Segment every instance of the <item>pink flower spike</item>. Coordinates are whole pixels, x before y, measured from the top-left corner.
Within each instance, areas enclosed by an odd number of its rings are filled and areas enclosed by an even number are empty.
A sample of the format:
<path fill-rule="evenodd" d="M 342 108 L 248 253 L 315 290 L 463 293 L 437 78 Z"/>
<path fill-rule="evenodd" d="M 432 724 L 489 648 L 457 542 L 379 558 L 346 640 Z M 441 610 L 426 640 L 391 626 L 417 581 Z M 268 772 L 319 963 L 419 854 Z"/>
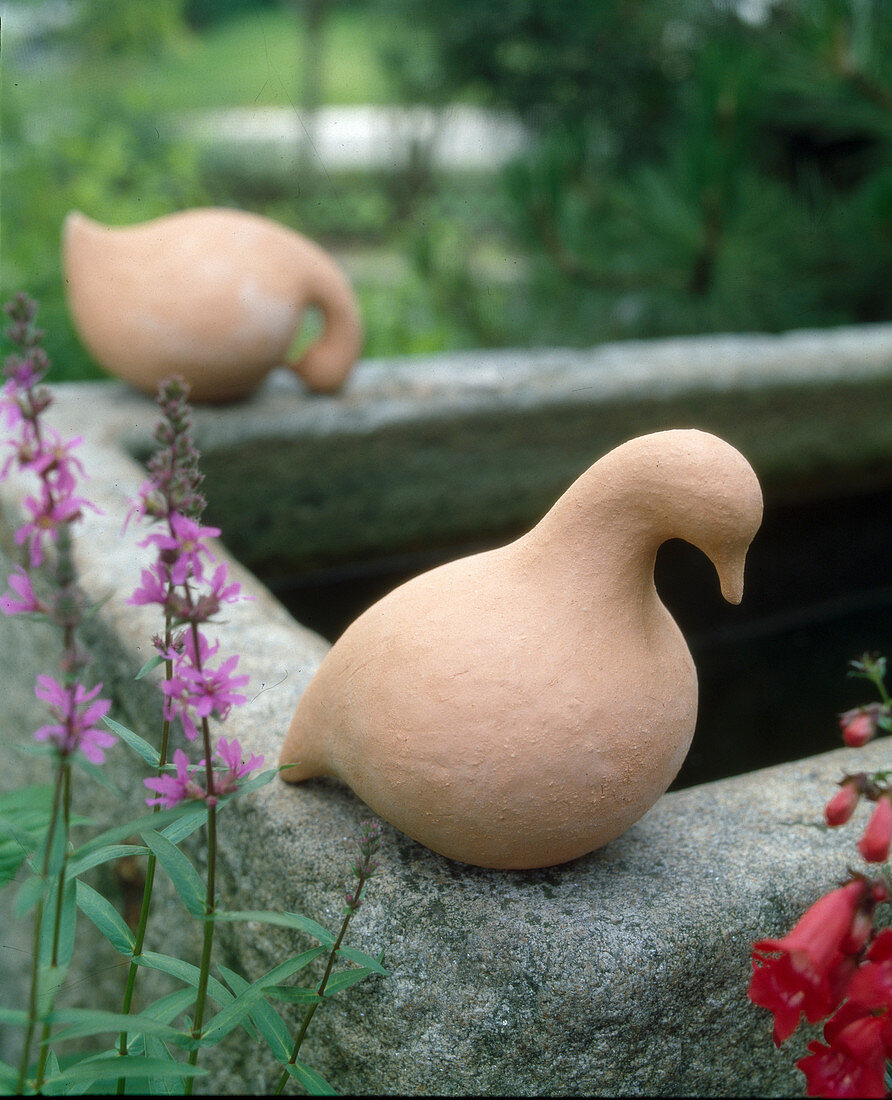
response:
<path fill-rule="evenodd" d="M 17 567 L 16 572 L 9 576 L 7 582 L 19 598 L 18 600 L 8 594 L 0 597 L 0 610 L 7 615 L 26 613 L 42 612 L 46 611 L 46 607 L 35 595 L 29 574 L 22 567 Z"/>
<path fill-rule="evenodd" d="M 101 688 L 101 683 L 88 692 L 82 685 L 76 683 L 70 687 L 65 687 L 49 676 L 41 674 L 37 677 L 36 696 L 49 704 L 51 714 L 56 721 L 41 727 L 34 733 L 35 739 L 40 741 L 51 740 L 56 744 L 60 752 L 66 756 L 79 749 L 92 763 L 100 764 L 104 762 L 104 749 L 115 743 L 115 737 L 106 730 L 97 728 L 95 724 L 109 712 L 110 701 L 96 698 Z"/>
<path fill-rule="evenodd" d="M 158 805 L 165 809 L 172 808 L 186 799 L 204 799 L 207 792 L 193 779 L 197 769 L 190 769 L 188 757 L 183 750 L 177 749 L 174 753 L 174 762 L 177 775 L 165 775 L 143 780 L 144 784 L 148 789 L 156 791 L 160 797 L 146 799 L 147 806 Z"/>
<path fill-rule="evenodd" d="M 220 529 L 213 527 L 204 527 L 176 512 L 172 512 L 168 518 L 170 530 L 169 534 L 151 534 L 140 545 L 154 545 L 161 551 L 170 555 L 173 560 L 171 567 L 171 578 L 174 584 L 180 585 L 185 584 L 190 577 L 200 581 L 204 579 L 202 556 L 209 561 L 215 560 L 202 540 L 220 535 Z"/>

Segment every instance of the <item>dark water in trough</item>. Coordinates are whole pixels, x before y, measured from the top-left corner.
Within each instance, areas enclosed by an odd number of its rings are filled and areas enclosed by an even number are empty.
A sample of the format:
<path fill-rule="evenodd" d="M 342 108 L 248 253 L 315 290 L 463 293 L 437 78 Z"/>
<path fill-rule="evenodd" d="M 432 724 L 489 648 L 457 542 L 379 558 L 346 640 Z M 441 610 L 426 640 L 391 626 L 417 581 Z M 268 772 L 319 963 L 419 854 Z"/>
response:
<path fill-rule="evenodd" d="M 700 713 L 691 751 L 673 787 L 683 787 L 794 759 L 842 746 L 835 715 L 851 706 L 873 700 L 869 683 L 847 677 L 847 662 L 867 650 L 892 655 L 892 489 L 794 504 L 767 503 L 764 521 L 748 556 L 744 603 L 735 608 L 722 601 L 712 565 L 696 549 L 674 540 L 660 550 L 656 571 L 657 587 L 685 634 L 699 671 Z M 478 546 L 436 550 L 398 560 L 359 564 L 346 568 L 268 583 L 298 620 L 332 640 L 363 610 L 402 581 L 439 563 L 486 547 Z"/>

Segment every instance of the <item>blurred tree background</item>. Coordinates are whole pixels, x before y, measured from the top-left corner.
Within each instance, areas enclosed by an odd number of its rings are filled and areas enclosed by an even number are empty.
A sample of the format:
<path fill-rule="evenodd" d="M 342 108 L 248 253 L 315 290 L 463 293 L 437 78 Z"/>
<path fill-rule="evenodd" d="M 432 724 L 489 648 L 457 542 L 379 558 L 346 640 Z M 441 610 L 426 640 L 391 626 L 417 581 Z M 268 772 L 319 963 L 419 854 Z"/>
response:
<path fill-rule="evenodd" d="M 21 287 L 42 299 L 59 378 L 96 375 L 67 322 L 58 261 L 59 230 L 66 211 L 75 207 L 101 221 L 123 225 L 191 205 L 215 203 L 257 210 L 315 237 L 339 256 L 357 288 L 368 331 L 366 355 L 405 354 L 478 346 L 589 345 L 608 340 L 720 331 L 771 331 L 892 320 L 892 2 L 875 0 L 498 0 L 160 0 L 138 5 L 114 0 L 18 1 L 46 18 L 3 52 L 3 282 L 6 293 Z M 474 170 L 437 165 L 423 147 L 404 165 L 344 171 L 283 156 L 246 156 L 186 137 L 173 123 L 186 112 L 215 108 L 290 106 L 308 119 L 316 105 L 468 103 L 521 119 L 532 138 L 508 166 Z"/>

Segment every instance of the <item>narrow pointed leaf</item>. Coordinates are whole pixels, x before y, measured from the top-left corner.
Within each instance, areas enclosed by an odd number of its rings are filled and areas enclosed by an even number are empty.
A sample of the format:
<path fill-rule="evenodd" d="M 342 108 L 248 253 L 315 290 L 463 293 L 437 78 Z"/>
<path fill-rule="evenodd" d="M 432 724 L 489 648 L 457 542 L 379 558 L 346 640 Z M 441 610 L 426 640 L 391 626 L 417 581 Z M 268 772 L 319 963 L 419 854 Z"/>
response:
<path fill-rule="evenodd" d="M 60 966 L 67 967 L 70 963 L 73 955 L 76 920 L 75 889 L 75 880 L 66 878 L 64 885 L 61 912 L 59 918 L 59 931 L 56 955 L 56 960 Z M 53 933 L 58 897 L 57 879 L 49 896 L 42 923 L 40 948 L 41 958 L 49 963 L 52 957 L 53 945 Z"/>
<path fill-rule="evenodd" d="M 338 1095 L 337 1091 L 325 1081 L 319 1073 L 298 1060 L 295 1064 L 288 1063 L 285 1067 L 288 1073 L 302 1084 L 311 1095 Z"/>
<path fill-rule="evenodd" d="M 27 1027 L 29 1018 L 28 1013 L 24 1010 L 7 1008 L 0 1005 L 0 1022 L 8 1026 L 23 1027 Z"/>
<path fill-rule="evenodd" d="M 105 897 L 82 881 L 77 879 L 76 896 L 77 905 L 88 919 L 93 923 L 117 951 L 125 955 L 130 955 L 135 944 L 135 936 L 120 914 Z"/>
<path fill-rule="evenodd" d="M 153 768 L 157 768 L 160 763 L 160 753 L 146 740 L 110 717 L 106 716 L 103 720 L 107 727 L 132 749 L 147 763 Z"/>
<path fill-rule="evenodd" d="M 283 1063 L 289 1059 L 292 1044 L 292 1040 L 287 1026 L 278 1013 L 262 999 L 252 1010 L 250 1017 L 259 1034 L 267 1044 L 276 1060 Z M 221 973 L 237 995 L 249 988 L 249 983 L 240 975 L 218 964 Z"/>
<path fill-rule="evenodd" d="M 151 1077 L 147 1083 L 147 1090 L 150 1095 L 180 1095 L 183 1090 L 184 1081 L 182 1077 L 172 1079 L 168 1078 L 157 1079 Z M 172 1062 L 176 1061 L 162 1041 L 154 1036 L 146 1036 L 144 1040 L 146 1056 Z"/>
<path fill-rule="evenodd" d="M 191 987 L 165 995 L 143 1009 L 141 1015 L 147 1018 L 158 1020 L 164 1023 L 169 1023 L 193 1004 L 195 999 L 195 991 Z"/>
<path fill-rule="evenodd" d="M 79 858 L 104 846 L 125 841 L 147 829 L 158 829 L 180 819 L 192 807 L 187 804 L 182 804 L 171 809 L 149 813 L 139 818 L 108 829 L 77 847 L 71 854 L 73 858 Z"/>
<path fill-rule="evenodd" d="M 330 977 L 324 992 L 325 997 L 331 996 L 363 980 L 374 972 L 366 968 L 358 968 L 350 970 L 338 972 Z"/>
<path fill-rule="evenodd" d="M 46 1079 L 47 1086 L 88 1082 L 92 1084 L 100 1082 L 113 1081 L 119 1078 L 131 1079 L 193 1077 L 207 1074 L 207 1069 L 182 1063 L 175 1063 L 160 1059 L 139 1057 L 127 1055 L 108 1058 L 102 1061 L 81 1062 L 69 1067 L 59 1074 Z"/>
<path fill-rule="evenodd" d="M 134 678 L 135 680 L 139 680 L 143 678 L 151 671 L 164 662 L 165 658 L 160 654 L 156 654 L 146 660 Z"/>
<path fill-rule="evenodd" d="M 265 986 L 278 983 L 297 971 L 324 952 L 324 948 L 314 948 L 277 965 L 238 995 L 233 1002 L 225 1007 L 211 1019 L 202 1034 L 202 1039 L 205 1044 L 215 1043 L 241 1023 L 250 1013 L 263 997 Z"/>
<path fill-rule="evenodd" d="M 25 880 L 17 893 L 13 906 L 14 917 L 20 918 L 36 904 L 44 894 L 47 889 L 48 881 L 36 875 Z"/>
<path fill-rule="evenodd" d="M 55 998 L 67 975 L 67 966 L 57 966 L 47 965 L 38 967 L 37 1016 L 43 1020 L 52 1010 Z"/>
<path fill-rule="evenodd" d="M 107 790 L 118 798 L 122 797 L 123 792 L 121 790 L 101 767 L 86 759 L 79 753 L 75 753 L 71 757 L 72 762 Z"/>
<path fill-rule="evenodd" d="M 199 968 L 174 957 L 154 952 L 143 951 L 140 955 L 132 956 L 137 964 L 161 971 L 184 982 L 194 988 L 198 987 L 200 973 Z M 227 1005 L 234 1000 L 233 994 L 228 990 L 214 977 L 210 975 L 208 983 L 208 996 L 221 1005 Z"/>
<path fill-rule="evenodd" d="M 154 1035 L 174 1044 L 189 1049 L 198 1044 L 191 1037 L 157 1020 L 143 1014 L 125 1014 L 109 1011 L 86 1009 L 56 1010 L 52 1015 L 52 1022 L 63 1026 L 50 1037 L 53 1042 L 106 1033 L 137 1032 L 148 1035 Z"/>
<path fill-rule="evenodd" d="M 213 919 L 220 921 L 254 921 L 276 925 L 306 932 L 328 947 L 332 947 L 336 941 L 334 936 L 326 929 L 312 919 L 299 914 L 285 912 L 281 913 L 272 911 L 221 911 L 215 913 Z"/>
<path fill-rule="evenodd" d="M 177 820 L 160 830 L 160 834 L 174 843 L 178 844 L 189 836 L 204 824 L 207 819 L 207 806 L 202 802 L 196 802 Z"/>
<path fill-rule="evenodd" d="M 381 961 L 355 948 L 342 946 L 338 950 L 338 954 L 383 976 L 389 976 L 389 972 L 383 966 Z"/>
<path fill-rule="evenodd" d="M 154 853 L 167 874 L 188 911 L 194 916 L 200 918 L 205 916 L 205 888 L 200 876 L 186 855 L 167 838 L 152 830 L 146 830 L 142 834 L 144 840 Z"/>
<path fill-rule="evenodd" d="M 110 845 L 92 852 L 78 859 L 73 859 L 69 861 L 67 873 L 70 877 L 74 878 L 97 866 L 112 860 L 147 854 L 148 849 L 142 845 L 125 844 L 127 845 Z"/>
<path fill-rule="evenodd" d="M 266 987 L 263 992 L 266 997 L 290 1003 L 308 1004 L 323 1001 L 321 997 L 314 988 L 278 985 Z"/>

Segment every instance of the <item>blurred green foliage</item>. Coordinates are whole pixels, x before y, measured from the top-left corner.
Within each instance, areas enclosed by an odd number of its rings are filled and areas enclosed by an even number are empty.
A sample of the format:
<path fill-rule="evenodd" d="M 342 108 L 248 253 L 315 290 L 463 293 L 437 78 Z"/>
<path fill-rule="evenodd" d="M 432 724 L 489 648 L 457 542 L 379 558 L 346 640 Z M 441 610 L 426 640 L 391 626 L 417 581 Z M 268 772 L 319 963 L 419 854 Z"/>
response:
<path fill-rule="evenodd" d="M 390 11 L 421 26 L 438 52 L 427 81 L 433 103 L 472 93 L 485 103 L 518 112 L 538 138 L 535 150 L 507 172 L 513 242 L 533 258 L 532 299 L 543 303 L 517 342 L 577 342 L 700 331 L 793 328 L 892 318 L 892 5 L 885 0 L 778 0 L 762 22 L 746 22 L 735 4 L 698 0 L 659 2 L 565 0 L 548 6 L 532 0 L 468 0 L 457 6 L 434 0 L 385 0 Z M 391 45 L 397 72 L 399 55 L 412 49 L 405 37 Z M 406 84 L 417 95 L 422 83 L 412 76 Z"/>
<path fill-rule="evenodd" d="M 21 287 L 41 299 L 58 378 L 96 376 L 66 316 L 58 253 L 61 224 L 70 208 L 115 225 L 136 222 L 184 207 L 211 203 L 251 208 L 307 233 L 343 257 L 363 307 L 369 355 L 408 354 L 477 346 L 589 343 L 690 332 L 768 330 L 892 319 L 892 4 L 885 0 L 775 0 L 764 21 L 746 22 L 726 0 L 499 0 L 365 0 L 312 0 L 318 22 L 313 40 L 302 21 L 309 9 L 304 0 L 155 0 L 152 5 L 83 0 L 78 19 L 30 58 L 7 49 L 3 80 L 4 185 L 2 279 L 7 293 Z M 170 122 L 179 112 L 207 107 L 301 105 L 309 43 L 324 51 L 316 78 L 321 103 L 470 101 L 521 116 L 533 136 L 529 150 L 503 172 L 437 171 L 424 156 L 393 171 L 309 172 L 277 153 L 233 156 L 222 146 L 185 139 Z"/>

